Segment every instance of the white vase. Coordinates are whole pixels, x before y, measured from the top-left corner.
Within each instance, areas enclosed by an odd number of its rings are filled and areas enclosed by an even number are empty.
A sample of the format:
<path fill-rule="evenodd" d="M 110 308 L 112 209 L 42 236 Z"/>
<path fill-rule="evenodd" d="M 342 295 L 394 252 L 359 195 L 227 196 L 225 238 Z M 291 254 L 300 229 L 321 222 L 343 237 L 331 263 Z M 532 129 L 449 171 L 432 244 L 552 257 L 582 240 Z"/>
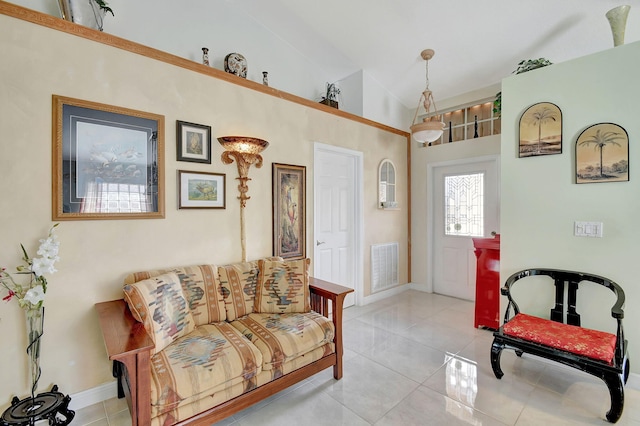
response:
<path fill-rule="evenodd" d="M 61 13 L 63 18 L 84 26 L 102 31 L 105 12 L 94 0 L 58 0 Z"/>
<path fill-rule="evenodd" d="M 624 40 L 626 23 L 628 14 L 630 9 L 630 5 L 623 5 L 612 9 L 607 12 L 605 16 L 608 20 L 610 24 L 614 42 L 614 47 L 624 44 Z"/>

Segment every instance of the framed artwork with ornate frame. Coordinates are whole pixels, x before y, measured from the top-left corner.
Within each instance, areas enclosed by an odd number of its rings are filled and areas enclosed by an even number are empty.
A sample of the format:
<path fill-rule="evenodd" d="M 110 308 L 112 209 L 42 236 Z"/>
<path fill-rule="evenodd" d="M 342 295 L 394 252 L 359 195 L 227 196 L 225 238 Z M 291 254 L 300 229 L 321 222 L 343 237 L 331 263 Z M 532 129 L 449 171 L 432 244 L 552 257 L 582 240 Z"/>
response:
<path fill-rule="evenodd" d="M 211 164 L 211 126 L 202 125 L 178 120 L 176 123 L 177 161 L 181 161 Z"/>
<path fill-rule="evenodd" d="M 272 168 L 273 240 L 273 255 L 288 259 L 300 259 L 306 257 L 306 167 L 293 165 L 273 163 Z"/>
<path fill-rule="evenodd" d="M 178 170 L 178 190 L 179 209 L 226 209 L 226 175 L 218 173 L 199 172 Z"/>
<path fill-rule="evenodd" d="M 576 157 L 576 183 L 618 182 L 629 181 L 629 139 L 627 131 L 622 127 L 613 123 L 599 123 L 588 127 L 580 133 L 576 141 L 575 153 Z"/>
<path fill-rule="evenodd" d="M 542 102 L 533 105 L 526 109 L 520 118 L 519 127 L 519 157 L 528 157 L 545 155 L 562 154 L 562 113 L 559 107 L 552 103 L 546 102 Z"/>
<path fill-rule="evenodd" d="M 53 95 L 53 142 L 52 165 L 53 183 L 52 220 L 134 219 L 165 218 L 164 195 L 164 116 L 110 105 Z"/>

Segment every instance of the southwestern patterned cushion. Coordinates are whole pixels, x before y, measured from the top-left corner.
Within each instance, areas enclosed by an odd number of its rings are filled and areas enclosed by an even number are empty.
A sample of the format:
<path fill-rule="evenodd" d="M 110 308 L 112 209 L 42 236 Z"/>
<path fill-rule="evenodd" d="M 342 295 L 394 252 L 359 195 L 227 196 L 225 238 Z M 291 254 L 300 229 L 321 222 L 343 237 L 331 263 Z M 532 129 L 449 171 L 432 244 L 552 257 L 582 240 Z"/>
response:
<path fill-rule="evenodd" d="M 327 318 L 315 312 L 303 313 L 273 314 L 254 313 L 230 323 L 236 328 L 259 349 L 263 357 L 262 370 L 282 369 L 283 364 L 295 358 L 333 341 L 335 331 L 333 323 Z"/>
<path fill-rule="evenodd" d="M 242 384 L 242 391 L 248 391 L 259 385 L 256 376 L 261 372 L 262 356 L 256 347 L 250 344 L 236 329 L 226 322 L 199 326 L 192 333 L 179 339 L 151 358 L 151 391 L 152 417 L 169 412 L 175 417 L 181 417 L 175 410 L 180 407 L 195 403 L 208 404 L 213 397 L 222 396 L 235 385 Z"/>
<path fill-rule="evenodd" d="M 152 406 L 152 415 L 151 426 L 157 426 L 172 425 L 189 418 L 217 405 L 262 385 L 281 376 L 311 363 L 335 351 L 333 344 L 329 343 L 294 359 L 284 364 L 281 370 L 275 370 L 263 371 L 242 381 L 228 386 L 211 394 L 204 392 L 199 392 L 200 400 L 193 397 L 182 400 L 176 404 L 156 405 Z M 168 390 L 167 395 L 172 394 Z M 179 368 L 179 365 L 174 365 Z"/>
<path fill-rule="evenodd" d="M 224 304 L 228 321 L 232 321 L 253 312 L 254 300 L 258 277 L 258 265 L 256 261 L 237 263 L 217 268 L 224 297 Z"/>
<path fill-rule="evenodd" d="M 188 302 L 196 325 L 200 325 L 224 321 L 226 318 L 226 312 L 224 307 L 223 294 L 220 285 L 217 272 L 217 267 L 213 265 L 199 265 L 197 266 L 185 266 L 168 269 L 145 271 L 133 273 L 127 276 L 124 281 L 125 285 L 131 284 L 170 272 L 174 272 L 179 277 L 183 292 Z"/>
<path fill-rule="evenodd" d="M 178 276 L 172 272 L 132 284 L 124 286 L 124 297 L 134 318 L 144 324 L 145 329 L 155 343 L 155 350 L 151 353 L 158 353 L 175 340 L 193 331 L 195 327 L 194 321 L 186 299 L 185 299 Z"/>
<path fill-rule="evenodd" d="M 310 304 L 309 273 L 310 258 L 291 261 L 258 260 L 258 266 L 259 272 L 255 299 L 254 312 L 267 313 L 305 313 L 311 311 Z"/>
<path fill-rule="evenodd" d="M 616 338 L 614 334 L 561 323 L 525 314 L 519 313 L 502 327 L 505 335 L 516 337 L 597 360 L 611 364 L 614 359 Z"/>

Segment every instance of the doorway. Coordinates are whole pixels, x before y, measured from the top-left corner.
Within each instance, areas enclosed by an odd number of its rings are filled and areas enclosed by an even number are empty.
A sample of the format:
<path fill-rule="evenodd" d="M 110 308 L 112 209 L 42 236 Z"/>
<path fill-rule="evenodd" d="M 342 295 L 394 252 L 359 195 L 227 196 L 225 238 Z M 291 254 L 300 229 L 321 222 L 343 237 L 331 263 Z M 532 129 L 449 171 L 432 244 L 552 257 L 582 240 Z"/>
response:
<path fill-rule="evenodd" d="M 362 226 L 363 164 L 363 154 L 360 152 L 323 144 L 315 143 L 314 151 L 314 277 L 355 289 L 354 293 L 349 294 L 345 300 L 345 307 L 362 302 L 362 267 L 363 259 L 361 239 L 363 234 Z"/>
<path fill-rule="evenodd" d="M 475 301 L 476 261 L 472 237 L 491 237 L 493 231 L 499 233 L 499 156 L 486 157 L 450 162 L 432 164 L 428 165 L 429 194 L 428 199 L 428 214 L 430 218 L 428 223 L 429 247 L 429 274 L 430 286 L 434 292 L 471 301 Z"/>

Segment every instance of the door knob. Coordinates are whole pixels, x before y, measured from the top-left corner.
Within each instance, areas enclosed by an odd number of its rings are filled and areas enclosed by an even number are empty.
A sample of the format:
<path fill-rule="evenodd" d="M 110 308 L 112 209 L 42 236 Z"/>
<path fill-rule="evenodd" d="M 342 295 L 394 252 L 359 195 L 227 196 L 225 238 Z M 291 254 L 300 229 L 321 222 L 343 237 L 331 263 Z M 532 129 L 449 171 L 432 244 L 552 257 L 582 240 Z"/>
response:
<path fill-rule="evenodd" d="M 318 246 L 324 244 L 325 244 L 325 242 L 321 242 L 317 240 L 316 245 Z"/>

